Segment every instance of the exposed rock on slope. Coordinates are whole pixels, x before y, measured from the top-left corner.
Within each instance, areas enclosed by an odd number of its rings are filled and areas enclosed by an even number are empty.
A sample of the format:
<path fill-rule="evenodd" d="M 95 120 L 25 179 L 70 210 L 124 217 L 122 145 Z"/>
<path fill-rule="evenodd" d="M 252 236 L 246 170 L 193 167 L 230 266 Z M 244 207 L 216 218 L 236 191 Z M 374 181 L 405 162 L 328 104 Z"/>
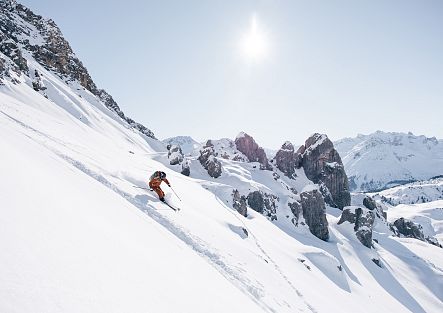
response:
<path fill-rule="evenodd" d="M 270 194 L 259 191 L 255 191 L 248 194 L 247 198 L 247 202 L 249 206 L 254 210 L 268 217 L 271 221 L 277 219 L 276 214 L 276 207 L 277 207 L 276 203 L 279 199 L 274 195 Z"/>
<path fill-rule="evenodd" d="M 171 166 L 172 165 L 176 165 L 182 163 L 182 162 L 184 158 L 182 150 L 180 146 L 176 145 L 169 145 L 167 146 L 168 154 L 168 158 Z"/>
<path fill-rule="evenodd" d="M 341 223 L 347 222 L 354 225 L 354 230 L 359 241 L 366 247 L 371 248 L 372 246 L 372 232 L 375 219 L 375 212 L 368 209 L 364 209 L 359 207 L 348 207 L 343 210 L 338 224 L 343 224 Z"/>
<path fill-rule="evenodd" d="M 10 71 L 14 71 L 19 74 L 30 76 L 28 65 L 26 58 L 33 58 L 41 65 L 47 69 L 55 73 L 67 83 L 77 81 L 83 87 L 97 97 L 111 110 L 127 122 L 130 127 L 139 131 L 148 137 L 155 138 L 152 131 L 128 117 L 123 113 L 118 105 L 110 95 L 104 90 L 97 87 L 82 63 L 76 56 L 70 46 L 53 20 L 44 18 L 35 14 L 29 9 L 13 0 L 1 0 L 0 5 L 0 64 L 5 62 L 1 62 L 1 54 L 10 59 L 13 63 L 13 68 L 5 68 L 1 71 L 4 77 L 11 77 Z"/>
<path fill-rule="evenodd" d="M 414 238 L 422 241 L 426 241 L 436 246 L 441 247 L 437 239 L 429 236 L 425 236 L 423 233 L 423 229 L 421 225 L 413 222 L 402 217 L 394 221 L 393 225 L 393 229 L 396 234 L 399 235 L 410 238 Z"/>
<path fill-rule="evenodd" d="M 318 190 L 311 190 L 313 191 L 302 192 L 300 195 L 302 209 L 304 218 L 312 234 L 321 239 L 327 241 L 329 238 L 328 222 L 326 218 L 326 209 L 323 197 Z"/>
<path fill-rule="evenodd" d="M 245 196 L 241 195 L 240 194 L 238 190 L 234 190 L 233 193 L 233 208 L 237 210 L 240 214 L 246 217 L 247 215 L 247 206 L 246 202 L 247 200 Z"/>
<path fill-rule="evenodd" d="M 302 163 L 302 157 L 300 151 L 296 151 L 292 143 L 287 141 L 282 146 L 277 152 L 273 160 L 277 168 L 282 172 L 289 178 L 295 178 L 295 170 L 301 167 Z"/>
<path fill-rule="evenodd" d="M 320 184 L 324 184 L 327 188 L 331 195 L 331 200 L 327 195 L 327 190 L 322 190 L 329 205 L 342 209 L 344 207 L 350 205 L 350 195 L 347 176 L 344 169 L 340 156 L 327 136 L 316 133 L 306 140 L 305 144 L 299 151 L 303 153 L 302 160 L 302 164 L 307 177 L 315 183 Z"/>
<path fill-rule="evenodd" d="M 271 170 L 272 168 L 268 161 L 266 154 L 263 148 L 259 147 L 259 146 L 252 137 L 247 134 L 242 132 L 237 137 L 235 140 L 235 143 L 237 150 L 244 154 L 248 158 L 249 162 L 258 162 L 261 164 L 261 168 L 264 169 Z"/>
<path fill-rule="evenodd" d="M 211 141 L 209 139 L 203 148 L 200 152 L 200 157 L 199 155 L 198 159 L 201 164 L 207 171 L 210 176 L 214 178 L 218 178 L 222 173 L 222 167 L 221 162 L 217 160 L 216 155 L 217 155 L 214 149 L 214 147 Z"/>

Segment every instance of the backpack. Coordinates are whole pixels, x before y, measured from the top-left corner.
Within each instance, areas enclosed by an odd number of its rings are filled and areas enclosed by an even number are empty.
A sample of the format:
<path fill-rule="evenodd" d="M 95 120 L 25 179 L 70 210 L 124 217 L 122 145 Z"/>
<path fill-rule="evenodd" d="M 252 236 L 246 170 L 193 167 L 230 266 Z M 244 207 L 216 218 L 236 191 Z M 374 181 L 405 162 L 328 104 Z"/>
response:
<path fill-rule="evenodd" d="M 165 173 L 160 171 L 157 171 L 155 172 L 151 175 L 150 180 L 157 179 L 155 178 L 161 179 L 162 174 L 163 174 L 165 178 L 166 176 L 166 174 Z"/>

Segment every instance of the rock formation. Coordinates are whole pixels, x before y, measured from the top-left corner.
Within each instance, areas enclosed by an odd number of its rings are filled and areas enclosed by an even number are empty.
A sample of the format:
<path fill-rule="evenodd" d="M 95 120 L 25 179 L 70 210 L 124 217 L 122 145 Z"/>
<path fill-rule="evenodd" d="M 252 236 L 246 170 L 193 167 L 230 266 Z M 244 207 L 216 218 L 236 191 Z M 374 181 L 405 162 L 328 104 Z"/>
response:
<path fill-rule="evenodd" d="M 366 247 L 371 248 L 372 246 L 372 232 L 375 219 L 375 212 L 368 209 L 364 209 L 359 207 L 349 207 L 344 209 L 341 215 L 340 219 L 338 223 L 339 225 L 345 222 L 347 222 L 354 225 L 354 230 L 359 241 Z"/>
<path fill-rule="evenodd" d="M 278 198 L 274 195 L 266 193 L 259 191 L 254 191 L 249 193 L 247 197 L 247 202 L 249 206 L 254 210 L 268 217 L 271 221 L 277 219 L 276 215 L 276 211 Z"/>
<path fill-rule="evenodd" d="M 326 135 L 314 134 L 306 140 L 305 145 L 300 148 L 300 153 L 303 153 L 302 159 L 302 163 L 306 176 L 312 181 L 320 185 L 323 184 L 329 191 L 331 195 L 331 198 L 324 193 L 325 199 L 329 205 L 343 209 L 343 207 L 350 205 L 350 195 L 347 177 L 340 157 L 333 145 Z M 326 193 L 326 188 L 321 191 Z"/>
<path fill-rule="evenodd" d="M 13 64 L 12 70 L 18 74 L 22 73 L 28 76 L 30 75 L 27 61 L 24 55 L 29 54 L 39 63 L 44 67 L 57 75 L 67 83 L 78 81 L 80 85 L 97 97 L 111 110 L 113 111 L 132 128 L 149 137 L 155 138 L 152 131 L 128 117 L 122 112 L 120 108 L 110 95 L 104 90 L 97 87 L 86 69 L 82 63 L 77 57 L 53 20 L 44 18 L 39 15 L 34 14 L 31 10 L 13 0 L 4 0 L 0 2 L 0 53 L 12 60 Z M 4 68 L 0 73 L 0 77 L 4 76 L 11 77 L 8 73 L 9 69 Z M 30 29 L 27 25 L 31 24 L 34 29 Z M 0 59 L 0 65 L 5 62 Z"/>
<path fill-rule="evenodd" d="M 321 194 L 318 190 L 313 190 L 311 191 L 307 191 L 300 194 L 301 203 L 303 214 L 305 221 L 309 228 L 311 233 L 322 240 L 327 241 L 329 238 L 328 222 L 326 218 L 326 210 L 325 203 Z"/>
<path fill-rule="evenodd" d="M 177 145 L 167 145 L 168 153 L 168 157 L 170 164 L 171 165 L 175 165 L 179 164 L 183 161 L 184 157 L 181 147 Z"/>
<path fill-rule="evenodd" d="M 220 162 L 216 157 L 216 153 L 214 149 L 214 147 L 210 140 L 208 140 L 203 148 L 200 152 L 200 157 L 199 155 L 198 159 L 201 164 L 207 171 L 210 176 L 214 178 L 218 178 L 222 173 L 222 167 Z"/>
<path fill-rule="evenodd" d="M 265 152 L 255 141 L 251 136 L 242 132 L 237 137 L 235 140 L 235 143 L 237 150 L 244 154 L 247 157 L 249 162 L 259 162 L 262 169 L 271 170 L 272 166 L 269 164 L 268 159 Z"/>
<path fill-rule="evenodd" d="M 237 210 L 240 214 L 246 217 L 247 215 L 247 210 L 246 197 L 241 195 L 240 194 L 238 190 L 234 190 L 233 193 L 233 208 Z"/>
<path fill-rule="evenodd" d="M 293 144 L 287 141 L 282 146 L 277 152 L 273 160 L 277 168 L 282 172 L 289 178 L 296 178 L 295 170 L 301 167 L 302 163 L 302 157 L 299 151 L 295 151 Z"/>
<path fill-rule="evenodd" d="M 414 238 L 422 241 L 426 241 L 430 243 L 439 247 L 442 247 L 438 240 L 432 237 L 426 236 L 424 235 L 422 226 L 402 217 L 394 221 L 392 230 L 399 236 L 401 235 L 408 238 Z"/>

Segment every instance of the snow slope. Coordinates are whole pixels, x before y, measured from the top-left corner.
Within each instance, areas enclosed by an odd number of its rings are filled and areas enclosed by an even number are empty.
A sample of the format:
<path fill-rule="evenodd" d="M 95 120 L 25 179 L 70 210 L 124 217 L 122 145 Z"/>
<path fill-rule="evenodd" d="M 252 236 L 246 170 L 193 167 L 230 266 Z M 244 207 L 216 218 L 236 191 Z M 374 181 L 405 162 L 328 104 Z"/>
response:
<path fill-rule="evenodd" d="M 389 208 L 388 213 L 388 219 L 392 222 L 401 217 L 403 217 L 416 223 L 422 225 L 423 234 L 428 237 L 435 237 L 440 243 L 443 243 L 443 200 L 430 201 L 432 202 L 413 204 L 400 204 Z"/>
<path fill-rule="evenodd" d="M 443 249 L 413 239 L 393 237 L 384 220 L 378 219 L 374 231 L 374 249 L 367 249 L 356 239 L 352 224 L 337 224 L 341 211 L 328 207 L 330 240 L 325 242 L 312 235 L 305 226 L 294 227 L 287 202 L 298 197 L 290 188 L 299 191 L 315 188 L 300 169 L 294 181 L 276 172 L 260 170 L 258 164 L 232 159 L 235 152 L 227 139 L 216 141 L 217 148 L 225 151 L 228 158 L 220 158 L 225 172 L 217 179 L 210 178 L 193 153 L 190 158 L 191 177 L 180 175 L 178 167 L 169 165 L 165 145 L 135 129 L 97 96 L 81 86 L 76 79 L 62 79 L 60 75 L 45 68 L 24 51 L 30 75 L 10 70 L 0 85 L 0 233 L 0 312 L 290 312 L 439 312 L 443 303 Z M 232 189 L 243 191 L 259 190 L 277 195 L 276 220 L 272 221 L 249 208 L 245 218 L 232 208 Z M 160 203 L 155 194 L 145 189 L 146 181 L 154 170 L 165 170 L 181 201 L 165 186 L 168 202 L 183 209 L 177 213 Z M 41 74 L 41 83 L 46 89 L 33 90 L 35 69 Z M 373 259 L 381 261 L 381 268 L 374 263 Z M 11 65 L 7 57 L 0 55 Z"/>
<path fill-rule="evenodd" d="M 436 178 L 431 180 L 423 181 L 419 181 L 395 187 L 391 188 L 375 193 L 371 194 L 375 199 L 379 199 L 386 203 L 393 205 L 404 204 L 409 204 L 424 203 L 439 200 L 443 200 L 443 178 Z"/>
<path fill-rule="evenodd" d="M 375 193 L 370 194 L 375 200 L 385 204 L 388 209 L 388 219 L 391 223 L 402 217 L 412 221 L 422 226 L 424 235 L 430 237 L 434 237 L 441 243 L 443 243 L 443 178 L 436 178 L 425 181 L 420 181 L 391 188 Z"/>
<path fill-rule="evenodd" d="M 378 131 L 369 135 L 359 135 L 355 138 L 346 138 L 335 142 L 334 145 L 340 154 L 350 181 L 350 186 L 353 191 L 374 191 L 387 188 L 408 182 L 419 180 L 425 180 L 443 174 L 443 140 L 438 140 L 434 137 L 430 138 L 423 136 L 416 136 L 411 133 L 389 133 Z"/>
<path fill-rule="evenodd" d="M 47 99 L 32 89 L 26 82 L 16 85 L 6 82 L 0 93 L 0 105 L 2 161 L 0 239 L 1 254 L 0 311 L 17 312 L 37 311 L 42 312 L 146 312 L 224 312 L 229 311 L 264 312 L 352 312 L 378 312 L 383 309 L 398 312 L 436 312 L 442 303 L 442 251 L 430 245 L 422 246 L 417 241 L 393 238 L 382 228 L 377 235 L 380 243 L 373 251 L 363 247 L 356 239 L 351 227 L 336 224 L 339 212 L 331 208 L 328 216 L 331 233 L 331 242 L 323 242 L 302 229 L 272 223 L 262 215 L 250 210 L 249 218 L 244 218 L 231 208 L 224 195 L 225 183 L 209 179 L 201 168 L 201 178 L 188 178 L 165 167 L 155 159 L 165 158 L 162 144 L 129 128 L 86 91 L 73 88 L 42 68 L 47 80 L 48 91 L 57 102 Z M 165 169 L 182 202 L 168 192 L 170 202 L 183 208 L 178 215 L 160 203 L 152 193 L 132 186 L 144 186 L 147 176 L 156 169 Z M 251 179 L 269 185 L 268 173 L 253 168 L 253 164 L 230 161 L 237 179 Z M 371 258 L 381 258 L 383 265 L 381 269 L 372 262 Z M 430 274 L 435 278 L 433 285 L 425 283 Z M 249 237 L 243 233 L 242 228 L 248 229 Z M 227 174 L 226 180 L 231 180 L 234 176 Z"/>

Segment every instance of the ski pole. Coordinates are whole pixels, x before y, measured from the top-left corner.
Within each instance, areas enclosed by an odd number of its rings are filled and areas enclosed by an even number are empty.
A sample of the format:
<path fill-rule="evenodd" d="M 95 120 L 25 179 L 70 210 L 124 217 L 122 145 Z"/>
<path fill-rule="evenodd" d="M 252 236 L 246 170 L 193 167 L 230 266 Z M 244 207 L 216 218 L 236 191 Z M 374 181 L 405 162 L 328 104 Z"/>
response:
<path fill-rule="evenodd" d="M 170 186 L 169 186 L 174 193 L 181 202 L 182 200 L 181 199 L 177 194 L 174 189 Z"/>

